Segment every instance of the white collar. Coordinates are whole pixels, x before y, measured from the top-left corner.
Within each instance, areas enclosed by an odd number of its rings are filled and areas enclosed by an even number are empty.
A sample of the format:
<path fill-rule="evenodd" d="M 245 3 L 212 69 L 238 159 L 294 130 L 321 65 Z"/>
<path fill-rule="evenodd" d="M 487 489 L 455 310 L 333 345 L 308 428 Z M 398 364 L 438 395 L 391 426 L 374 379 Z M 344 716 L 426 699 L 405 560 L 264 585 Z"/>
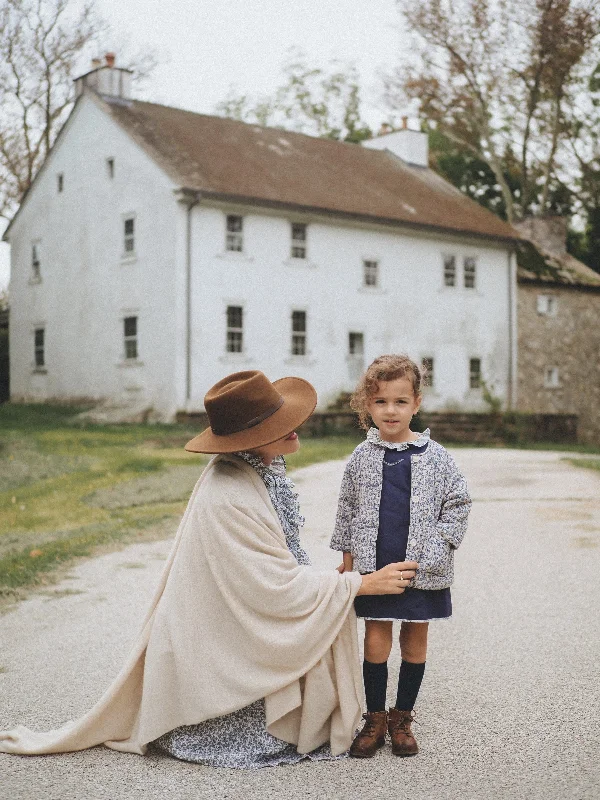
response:
<path fill-rule="evenodd" d="M 430 437 L 430 429 L 428 428 L 420 434 L 416 440 L 404 442 L 389 442 L 381 439 L 379 430 L 375 427 L 371 427 L 367 434 L 367 441 L 372 444 L 399 451 L 407 449 L 411 445 L 418 447 L 423 447 L 428 444 Z"/>

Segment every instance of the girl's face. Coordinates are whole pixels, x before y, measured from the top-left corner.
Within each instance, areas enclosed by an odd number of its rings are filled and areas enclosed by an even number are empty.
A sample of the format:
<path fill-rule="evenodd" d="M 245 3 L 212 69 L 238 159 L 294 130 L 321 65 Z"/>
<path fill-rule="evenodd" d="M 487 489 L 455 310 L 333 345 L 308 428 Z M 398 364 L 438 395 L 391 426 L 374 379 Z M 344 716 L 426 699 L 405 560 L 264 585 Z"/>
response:
<path fill-rule="evenodd" d="M 300 446 L 300 441 L 297 433 L 293 432 L 286 436 L 268 445 L 250 451 L 262 458 L 264 463 L 268 465 L 272 462 L 275 457 L 279 455 L 285 455 L 297 452 Z"/>
<path fill-rule="evenodd" d="M 367 404 L 367 409 L 374 423 L 378 428 L 382 439 L 391 442 L 400 442 L 409 440 L 413 438 L 410 426 L 412 416 L 418 412 L 422 398 L 415 396 L 411 380 L 407 376 L 389 381 L 380 381 L 375 392 L 370 398 Z"/>

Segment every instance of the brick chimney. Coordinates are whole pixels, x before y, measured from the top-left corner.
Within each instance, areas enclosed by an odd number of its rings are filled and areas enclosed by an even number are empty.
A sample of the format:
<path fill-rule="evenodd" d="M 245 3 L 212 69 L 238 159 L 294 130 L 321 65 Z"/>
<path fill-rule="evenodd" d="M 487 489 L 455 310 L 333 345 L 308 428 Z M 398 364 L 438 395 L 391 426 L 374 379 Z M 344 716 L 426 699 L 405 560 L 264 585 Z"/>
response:
<path fill-rule="evenodd" d="M 118 99 L 127 100 L 131 99 L 131 87 L 132 71 L 125 68 L 116 67 L 116 54 L 107 52 L 104 57 L 104 62 L 98 58 L 92 59 L 92 69 L 75 80 L 77 98 L 88 88 L 109 99 Z"/>
<path fill-rule="evenodd" d="M 529 217 L 519 222 L 512 224 L 517 230 L 536 245 L 552 255 L 559 256 L 566 254 L 567 228 L 567 218 L 563 216 L 554 215 L 556 216 L 534 217 Z"/>

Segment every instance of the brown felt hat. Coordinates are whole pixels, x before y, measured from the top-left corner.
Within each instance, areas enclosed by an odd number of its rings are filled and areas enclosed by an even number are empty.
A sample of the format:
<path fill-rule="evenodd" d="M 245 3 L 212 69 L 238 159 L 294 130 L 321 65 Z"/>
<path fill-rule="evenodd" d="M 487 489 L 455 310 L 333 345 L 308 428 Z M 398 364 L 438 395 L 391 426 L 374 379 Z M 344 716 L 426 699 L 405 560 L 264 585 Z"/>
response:
<path fill-rule="evenodd" d="M 187 451 L 205 453 L 228 453 L 261 447 L 285 437 L 310 417 L 316 406 L 317 396 L 314 387 L 306 380 L 294 377 L 287 377 L 271 382 L 262 372 L 257 370 L 238 372 L 225 377 L 207 392 L 204 401 L 210 427 L 188 442 L 185 447 Z"/>

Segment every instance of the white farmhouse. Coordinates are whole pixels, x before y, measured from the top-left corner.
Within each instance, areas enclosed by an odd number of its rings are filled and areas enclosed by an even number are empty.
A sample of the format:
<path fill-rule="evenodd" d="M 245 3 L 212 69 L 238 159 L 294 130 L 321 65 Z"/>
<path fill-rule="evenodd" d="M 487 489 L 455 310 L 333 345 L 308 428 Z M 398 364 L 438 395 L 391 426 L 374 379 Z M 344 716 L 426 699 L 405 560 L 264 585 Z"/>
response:
<path fill-rule="evenodd" d="M 342 391 L 351 389 L 364 366 L 380 353 L 406 352 L 431 368 L 428 409 L 483 410 L 482 379 L 511 407 L 516 403 L 515 231 L 427 169 L 426 135 L 407 129 L 368 141 L 365 147 L 305 136 L 130 99 L 130 73 L 107 64 L 77 80 L 78 102 L 5 235 L 11 246 L 11 400 L 97 400 L 153 408 L 155 418 L 170 420 L 177 411 L 202 409 L 204 392 L 225 373 L 260 368 L 272 379 L 291 374 L 307 378 L 317 387 L 322 409 Z"/>

